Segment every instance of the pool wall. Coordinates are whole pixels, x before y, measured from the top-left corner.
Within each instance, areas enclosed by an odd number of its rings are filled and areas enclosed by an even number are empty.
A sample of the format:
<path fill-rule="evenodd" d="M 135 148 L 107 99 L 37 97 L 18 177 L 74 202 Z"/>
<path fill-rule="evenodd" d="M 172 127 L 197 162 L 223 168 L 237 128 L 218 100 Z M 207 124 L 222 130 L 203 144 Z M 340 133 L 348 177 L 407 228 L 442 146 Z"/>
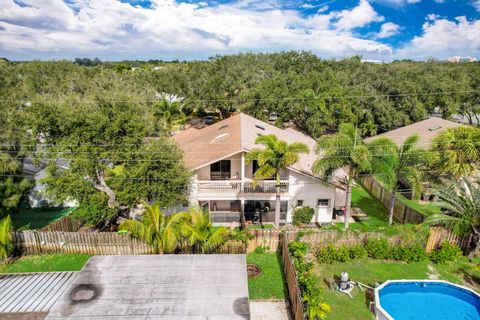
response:
<path fill-rule="evenodd" d="M 380 290 L 392 283 L 403 283 L 407 282 L 418 283 L 441 283 L 449 285 L 455 287 L 463 289 L 472 293 L 475 295 L 480 297 L 480 295 L 471 289 L 466 287 L 442 280 L 388 280 L 381 285 L 375 289 L 375 311 L 376 319 L 381 320 L 395 320 L 391 315 L 382 308 L 379 295 Z"/>

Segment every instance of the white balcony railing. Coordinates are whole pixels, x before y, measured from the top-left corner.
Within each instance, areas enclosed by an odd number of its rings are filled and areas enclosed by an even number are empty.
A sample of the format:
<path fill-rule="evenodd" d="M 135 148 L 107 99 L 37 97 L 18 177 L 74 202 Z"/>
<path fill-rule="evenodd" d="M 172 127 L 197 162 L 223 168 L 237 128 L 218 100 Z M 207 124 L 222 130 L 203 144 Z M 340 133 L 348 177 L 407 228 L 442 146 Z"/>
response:
<path fill-rule="evenodd" d="M 198 182 L 198 192 L 221 193 L 276 193 L 276 181 L 272 180 L 268 180 L 258 181 L 255 185 L 252 180 L 203 180 Z M 280 192 L 284 193 L 288 192 L 289 186 L 289 181 L 280 181 Z"/>

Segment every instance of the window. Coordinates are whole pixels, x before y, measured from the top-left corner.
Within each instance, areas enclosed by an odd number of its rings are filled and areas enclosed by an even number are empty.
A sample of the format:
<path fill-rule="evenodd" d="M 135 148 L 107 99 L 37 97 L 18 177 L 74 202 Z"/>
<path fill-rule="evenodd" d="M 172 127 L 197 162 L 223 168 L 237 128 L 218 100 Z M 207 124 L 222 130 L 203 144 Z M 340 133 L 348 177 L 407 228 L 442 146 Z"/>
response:
<path fill-rule="evenodd" d="M 223 180 L 230 179 L 231 175 L 231 161 L 229 160 L 221 160 L 210 165 L 210 176 L 211 180 Z"/>
<path fill-rule="evenodd" d="M 252 177 L 255 173 L 259 168 L 258 162 L 257 160 L 253 160 L 252 163 L 252 169 L 253 167 L 252 173 Z"/>
<path fill-rule="evenodd" d="M 302 207 L 303 205 L 303 200 L 297 200 L 296 207 Z"/>
<path fill-rule="evenodd" d="M 328 199 L 318 199 L 317 202 L 317 207 L 329 207 L 329 204 L 330 200 Z"/>

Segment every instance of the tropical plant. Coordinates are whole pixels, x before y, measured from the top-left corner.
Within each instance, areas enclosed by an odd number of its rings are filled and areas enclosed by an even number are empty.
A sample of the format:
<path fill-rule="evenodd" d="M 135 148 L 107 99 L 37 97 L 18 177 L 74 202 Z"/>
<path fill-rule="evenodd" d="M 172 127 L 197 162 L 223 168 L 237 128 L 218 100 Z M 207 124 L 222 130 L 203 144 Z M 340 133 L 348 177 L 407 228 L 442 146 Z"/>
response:
<path fill-rule="evenodd" d="M 425 178 L 426 157 L 427 153 L 423 150 L 417 147 L 419 139 L 419 135 L 413 135 L 409 137 L 399 146 L 392 140 L 388 138 L 379 138 L 367 144 L 372 155 L 372 171 L 378 173 L 378 178 L 390 193 L 390 202 L 388 210 L 389 225 L 392 225 L 394 209 L 398 189 L 402 184 L 406 184 L 411 189 L 414 198 L 419 197 L 423 189 Z"/>
<path fill-rule="evenodd" d="M 280 217 L 280 210 L 281 200 L 280 202 L 281 186 L 280 182 L 281 174 L 281 170 L 293 165 L 299 160 L 299 154 L 309 152 L 309 147 L 305 144 L 300 142 L 296 142 L 289 144 L 283 140 L 279 140 L 276 135 L 270 134 L 257 137 L 254 144 L 260 144 L 264 146 L 264 149 L 255 148 L 246 154 L 246 163 L 248 164 L 256 160 L 259 166 L 253 177 L 254 181 L 268 179 L 273 177 L 276 181 L 275 191 L 276 195 L 275 212 L 275 228 L 279 229 Z"/>
<path fill-rule="evenodd" d="M 336 170 L 342 168 L 347 168 L 347 177 L 339 181 L 344 185 L 346 192 L 346 196 L 344 224 L 346 230 L 349 226 L 349 219 L 351 207 L 351 194 L 354 178 L 361 172 L 366 172 L 371 170 L 371 158 L 369 150 L 366 145 L 362 143 L 360 134 L 356 127 L 350 123 L 340 124 L 338 133 L 324 136 L 318 140 L 316 152 L 320 156 L 314 163 L 312 168 L 315 173 L 319 174 L 325 178 L 332 178 Z"/>
<path fill-rule="evenodd" d="M 155 107 L 155 115 L 163 121 L 163 124 L 169 135 L 171 135 L 175 124 L 183 123 L 186 119 L 186 115 L 183 112 L 181 103 L 178 101 L 170 101 L 164 97 Z"/>
<path fill-rule="evenodd" d="M 306 313 L 308 317 L 308 319 L 313 320 L 320 320 L 326 319 L 327 315 L 327 314 L 331 312 L 331 308 L 329 304 L 326 303 L 321 301 L 321 299 L 320 295 L 316 294 L 312 295 L 308 295 L 304 297 L 304 301 L 306 305 Z"/>
<path fill-rule="evenodd" d="M 468 176 L 478 172 L 480 165 L 480 129 L 472 127 L 463 126 L 449 129 L 441 133 L 433 139 L 432 148 L 436 157 L 434 167 L 439 175 L 446 177 L 452 176 L 457 179 L 463 176 Z"/>
<path fill-rule="evenodd" d="M 208 214 L 203 212 L 198 209 L 192 209 L 185 213 L 187 217 L 183 222 L 181 228 L 181 234 L 186 238 L 188 245 L 192 247 L 195 253 L 210 253 L 228 240 L 229 236 L 229 232 L 227 228 L 223 227 L 219 227 L 217 228 L 213 227 Z"/>
<path fill-rule="evenodd" d="M 186 212 L 180 212 L 167 216 L 163 214 L 158 205 L 150 205 L 146 204 L 146 209 L 142 221 L 132 220 L 127 220 L 122 223 L 119 228 L 130 232 L 133 236 L 146 241 L 150 245 L 154 248 L 155 252 L 161 254 L 174 252 L 177 248 L 179 244 L 181 235 L 181 227 L 183 222 L 188 218 Z"/>
<path fill-rule="evenodd" d="M 454 233 L 463 235 L 472 234 L 475 236 L 476 240 L 473 250 L 469 253 L 470 256 L 480 249 L 480 178 L 463 178 L 459 181 L 441 179 L 441 184 L 434 190 L 438 198 L 437 203 L 445 212 L 433 215 L 427 218 L 424 223 L 430 225 L 441 225 L 449 229 Z"/>
<path fill-rule="evenodd" d="M 0 221 L 0 260 L 2 259 L 6 259 L 13 250 L 14 248 L 12 240 L 11 229 L 12 229 L 11 224 L 11 220 L 10 216 L 8 216 L 1 220 Z"/>

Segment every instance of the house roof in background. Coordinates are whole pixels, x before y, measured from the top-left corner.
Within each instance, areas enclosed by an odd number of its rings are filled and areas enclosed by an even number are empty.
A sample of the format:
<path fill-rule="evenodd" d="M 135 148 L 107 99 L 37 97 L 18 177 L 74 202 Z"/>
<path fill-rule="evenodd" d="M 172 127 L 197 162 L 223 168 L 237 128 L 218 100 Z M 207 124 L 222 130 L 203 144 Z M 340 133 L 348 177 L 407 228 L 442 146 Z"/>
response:
<path fill-rule="evenodd" d="M 287 143 L 300 142 L 306 143 L 311 151 L 307 154 L 300 154 L 300 160 L 291 168 L 306 174 L 313 175 L 311 168 L 316 158 L 315 151 L 315 147 L 316 143 L 314 139 L 298 131 L 291 128 L 281 129 L 243 113 L 239 113 L 231 117 L 204 128 L 200 129 L 191 128 L 176 134 L 173 138 L 184 152 L 184 159 L 187 167 L 191 169 L 196 169 L 237 153 L 244 151 L 248 151 L 256 147 L 255 140 L 259 135 L 274 134 L 280 139 L 286 141 Z"/>
<path fill-rule="evenodd" d="M 379 138 L 390 138 L 398 145 L 402 145 L 406 138 L 417 133 L 420 138 L 418 145 L 423 148 L 429 148 L 434 137 L 440 133 L 448 129 L 463 126 L 462 124 L 435 117 L 431 117 L 431 118 L 421 121 L 402 127 L 365 139 L 366 142 L 372 141 Z"/>

